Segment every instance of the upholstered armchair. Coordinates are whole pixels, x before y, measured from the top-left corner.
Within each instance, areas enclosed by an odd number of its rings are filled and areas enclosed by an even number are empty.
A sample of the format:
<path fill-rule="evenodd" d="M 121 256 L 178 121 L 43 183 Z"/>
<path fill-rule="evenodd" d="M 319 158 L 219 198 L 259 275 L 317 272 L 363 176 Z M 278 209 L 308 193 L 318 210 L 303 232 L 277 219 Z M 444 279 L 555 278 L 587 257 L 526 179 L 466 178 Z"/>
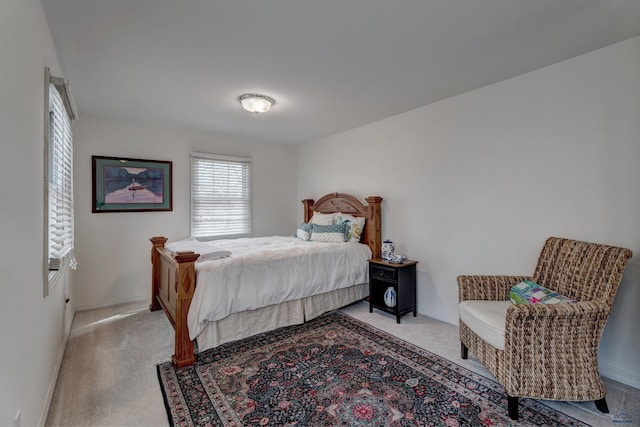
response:
<path fill-rule="evenodd" d="M 513 420 L 518 420 L 518 401 L 519 397 L 565 401 L 584 401 L 593 400 L 600 411 L 608 413 L 605 397 L 606 391 L 598 371 L 598 349 L 603 329 L 608 318 L 626 263 L 633 253 L 627 249 L 605 245 L 551 237 L 545 243 L 532 276 L 461 276 L 457 278 L 459 287 L 461 358 L 467 359 L 469 350 L 489 369 L 506 390 L 508 398 L 508 414 Z M 549 304 L 512 304 L 509 300 L 510 287 L 527 279 L 577 301 L 573 303 Z"/>

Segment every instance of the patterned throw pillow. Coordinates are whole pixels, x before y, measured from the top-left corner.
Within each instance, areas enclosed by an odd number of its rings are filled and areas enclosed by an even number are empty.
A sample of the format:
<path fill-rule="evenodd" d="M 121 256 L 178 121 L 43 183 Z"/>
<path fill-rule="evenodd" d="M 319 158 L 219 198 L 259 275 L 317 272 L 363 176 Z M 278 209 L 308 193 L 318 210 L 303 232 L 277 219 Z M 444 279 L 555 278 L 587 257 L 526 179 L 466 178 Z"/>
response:
<path fill-rule="evenodd" d="M 364 228 L 365 221 L 365 217 L 356 217 L 350 214 L 337 213 L 335 216 L 335 224 L 347 224 L 347 235 L 346 239 L 350 242 L 360 242 L 362 233 Z"/>
<path fill-rule="evenodd" d="M 515 285 L 511 288 L 509 296 L 512 303 L 515 304 L 547 304 L 570 303 L 577 302 L 574 299 L 560 295 L 557 293 L 549 289 L 539 285 L 532 281 L 526 280 Z"/>
<path fill-rule="evenodd" d="M 297 237 L 303 240 L 308 241 L 310 240 L 312 228 L 312 225 L 308 223 L 303 223 L 298 226 L 298 228 L 296 232 L 296 237 Z"/>
<path fill-rule="evenodd" d="M 328 242 L 345 242 L 346 224 L 320 225 L 316 224 L 312 224 L 311 241 Z"/>

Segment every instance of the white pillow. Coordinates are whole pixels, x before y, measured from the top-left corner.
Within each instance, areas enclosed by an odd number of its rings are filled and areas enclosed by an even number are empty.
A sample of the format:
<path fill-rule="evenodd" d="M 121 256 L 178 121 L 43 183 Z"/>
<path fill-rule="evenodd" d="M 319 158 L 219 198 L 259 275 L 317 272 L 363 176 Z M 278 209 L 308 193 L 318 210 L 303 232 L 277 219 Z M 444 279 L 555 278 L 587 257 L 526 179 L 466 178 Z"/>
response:
<path fill-rule="evenodd" d="M 335 216 L 335 224 L 347 224 L 346 241 L 359 243 L 364 229 L 365 219 L 364 217 L 356 217 L 350 214 L 337 213 Z"/>
<path fill-rule="evenodd" d="M 329 214 L 325 214 L 318 212 L 314 212 L 314 213 L 310 221 L 311 224 L 325 225 L 332 225 L 336 222 L 334 222 L 334 218 L 335 214 L 333 213 Z"/>

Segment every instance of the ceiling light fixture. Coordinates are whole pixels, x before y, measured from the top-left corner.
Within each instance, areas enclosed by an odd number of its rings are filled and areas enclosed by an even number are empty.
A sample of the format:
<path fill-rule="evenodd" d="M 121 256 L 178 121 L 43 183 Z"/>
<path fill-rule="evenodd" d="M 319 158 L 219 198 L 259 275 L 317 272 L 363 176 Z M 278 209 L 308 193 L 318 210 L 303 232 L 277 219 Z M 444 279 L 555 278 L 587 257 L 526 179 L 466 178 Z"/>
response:
<path fill-rule="evenodd" d="M 272 98 L 264 95 L 256 94 L 242 94 L 238 99 L 241 104 L 243 109 L 249 112 L 256 114 L 268 112 L 275 103 L 275 100 Z"/>

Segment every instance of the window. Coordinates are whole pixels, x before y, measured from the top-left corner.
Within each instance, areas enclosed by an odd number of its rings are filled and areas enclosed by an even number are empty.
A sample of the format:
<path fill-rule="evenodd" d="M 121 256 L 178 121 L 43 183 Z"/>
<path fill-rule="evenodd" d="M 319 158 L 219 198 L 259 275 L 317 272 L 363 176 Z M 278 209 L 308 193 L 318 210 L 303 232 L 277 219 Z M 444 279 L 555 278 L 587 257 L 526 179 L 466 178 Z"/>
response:
<path fill-rule="evenodd" d="M 45 129 L 45 252 L 45 296 L 47 296 L 56 276 L 55 272 L 63 270 L 65 261 L 69 261 L 73 269 L 75 262 L 73 255 L 74 222 L 73 199 L 73 151 L 71 122 L 75 117 L 75 111 L 70 94 L 69 87 L 61 78 L 51 76 L 47 68 L 45 72 L 46 90 L 46 101 L 47 111 Z"/>
<path fill-rule="evenodd" d="M 248 235 L 252 232 L 251 221 L 251 161 L 247 158 L 223 156 L 200 153 L 192 153 L 191 157 L 192 171 L 192 206 L 191 237 L 202 238 L 226 236 Z"/>

